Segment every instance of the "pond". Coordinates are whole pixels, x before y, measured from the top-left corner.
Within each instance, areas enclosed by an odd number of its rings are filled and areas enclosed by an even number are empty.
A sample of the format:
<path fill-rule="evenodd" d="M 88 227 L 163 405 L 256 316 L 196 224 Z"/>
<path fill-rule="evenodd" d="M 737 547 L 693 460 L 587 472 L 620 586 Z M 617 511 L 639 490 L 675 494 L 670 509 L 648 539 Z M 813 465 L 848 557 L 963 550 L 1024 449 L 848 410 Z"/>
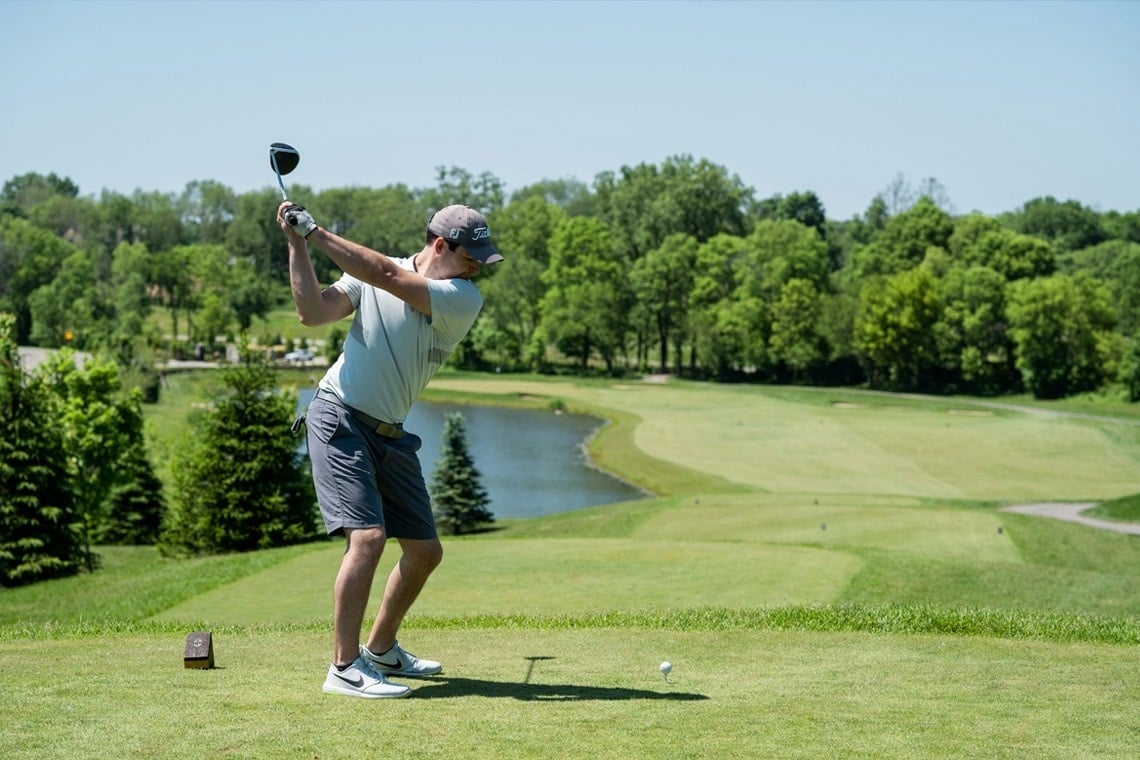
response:
<path fill-rule="evenodd" d="M 604 421 L 589 416 L 542 411 L 421 401 L 414 405 L 405 423 L 405 428 L 421 437 L 424 442 L 419 455 L 429 486 L 440 456 L 444 423 L 449 413 L 458 412 L 463 415 L 468 449 L 490 499 L 489 509 L 498 518 L 533 517 L 640 498 L 645 495 L 642 491 L 591 466 L 585 453 L 584 442 Z M 299 391 L 299 408 L 306 408 L 313 394 L 312 388 Z"/>

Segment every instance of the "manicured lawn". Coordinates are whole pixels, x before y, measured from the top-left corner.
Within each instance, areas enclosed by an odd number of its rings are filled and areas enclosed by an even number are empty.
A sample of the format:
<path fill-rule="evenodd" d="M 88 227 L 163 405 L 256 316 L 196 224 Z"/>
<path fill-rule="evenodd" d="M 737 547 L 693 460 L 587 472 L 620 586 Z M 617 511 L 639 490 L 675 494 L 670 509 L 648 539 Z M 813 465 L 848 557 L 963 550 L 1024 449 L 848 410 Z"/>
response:
<path fill-rule="evenodd" d="M 414 683 L 411 699 L 390 701 L 349 700 L 320 693 L 328 641 L 326 632 L 281 629 L 226 630 L 215 633 L 216 671 L 183 669 L 180 630 L 59 640 L 6 642 L 0 650 L 0 686 L 7 696 L 0 752 L 4 757 L 322 758 L 343 757 L 501 758 L 627 757 L 790 758 L 855 757 L 1127 758 L 1135 747 L 1135 716 L 1140 705 L 1140 646 L 1018 641 L 979 637 L 842 632 L 641 629 L 626 627 L 553 630 L 504 627 L 469 630 L 409 629 L 408 645 L 446 660 L 444 675 Z M 666 684 L 656 668 L 664 658 L 676 665 Z"/>
<path fill-rule="evenodd" d="M 99 573 L 0 591 L 0 686 L 7 696 L 0 757 L 425 757 L 1125 758 L 1134 756 L 1140 684 L 1140 539 L 1107 531 L 997 510 L 1013 500 L 1106 500 L 1117 519 L 1133 517 L 1140 474 L 1140 428 L 1131 415 L 1115 420 L 1059 415 L 1063 405 L 1022 411 L 961 399 L 891 397 L 855 391 L 565 380 L 444 373 L 427 392 L 433 400 L 479 400 L 588 411 L 611 420 L 590 445 L 595 462 L 659 494 L 654 498 L 499 524 L 498 531 L 445 541 L 445 559 L 407 622 L 401 640 L 410 650 L 445 662 L 443 676 L 413 683 L 412 699 L 378 703 L 325 696 L 319 691 L 331 650 L 331 584 L 344 544 L 334 541 L 242 555 L 170 561 L 148 547 L 102 547 Z M 162 403 L 146 410 L 159 458 L 190 432 L 189 416 L 216 391 L 212 373 L 173 376 Z M 187 670 L 180 661 L 187 632 L 213 630 L 218 669 Z M 288 388 L 315 381 L 301 370 L 281 377 Z M 656 668 L 663 659 L 675 664 L 667 684 Z M 383 559 L 385 569 L 399 557 L 394 544 Z"/>

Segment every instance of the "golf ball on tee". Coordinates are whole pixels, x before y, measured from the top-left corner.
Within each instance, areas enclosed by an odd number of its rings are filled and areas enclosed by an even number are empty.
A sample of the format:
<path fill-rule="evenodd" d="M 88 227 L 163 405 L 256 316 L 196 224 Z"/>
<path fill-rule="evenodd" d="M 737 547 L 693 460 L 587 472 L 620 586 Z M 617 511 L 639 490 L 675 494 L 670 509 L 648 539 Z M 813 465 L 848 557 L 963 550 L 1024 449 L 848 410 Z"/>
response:
<path fill-rule="evenodd" d="M 660 663 L 659 669 L 663 674 L 667 675 L 671 672 L 672 668 L 672 664 L 667 661 Z"/>

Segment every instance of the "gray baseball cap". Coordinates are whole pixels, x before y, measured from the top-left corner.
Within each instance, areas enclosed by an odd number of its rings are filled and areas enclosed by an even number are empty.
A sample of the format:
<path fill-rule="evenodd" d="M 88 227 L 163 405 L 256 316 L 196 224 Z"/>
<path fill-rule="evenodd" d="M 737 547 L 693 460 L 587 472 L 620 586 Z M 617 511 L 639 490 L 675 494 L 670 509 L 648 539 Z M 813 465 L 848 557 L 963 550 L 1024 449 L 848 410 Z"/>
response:
<path fill-rule="evenodd" d="M 436 212 L 428 223 L 429 231 L 449 241 L 463 245 L 469 254 L 483 263 L 489 264 L 504 260 L 502 256 L 492 243 L 491 233 L 484 216 L 472 208 L 462 205 L 451 205 Z"/>

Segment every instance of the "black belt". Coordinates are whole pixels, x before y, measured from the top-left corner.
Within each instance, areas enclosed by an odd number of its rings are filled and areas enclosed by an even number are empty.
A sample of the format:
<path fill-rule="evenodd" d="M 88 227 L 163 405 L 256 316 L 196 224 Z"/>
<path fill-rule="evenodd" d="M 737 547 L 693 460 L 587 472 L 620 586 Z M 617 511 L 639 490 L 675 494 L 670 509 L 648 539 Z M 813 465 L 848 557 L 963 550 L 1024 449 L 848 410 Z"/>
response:
<path fill-rule="evenodd" d="M 348 405 L 329 391 L 322 390 L 317 392 L 327 399 L 344 408 L 359 420 L 363 422 L 380 435 L 388 438 L 399 439 L 407 435 L 401 423 L 391 423 L 380 420 Z"/>

